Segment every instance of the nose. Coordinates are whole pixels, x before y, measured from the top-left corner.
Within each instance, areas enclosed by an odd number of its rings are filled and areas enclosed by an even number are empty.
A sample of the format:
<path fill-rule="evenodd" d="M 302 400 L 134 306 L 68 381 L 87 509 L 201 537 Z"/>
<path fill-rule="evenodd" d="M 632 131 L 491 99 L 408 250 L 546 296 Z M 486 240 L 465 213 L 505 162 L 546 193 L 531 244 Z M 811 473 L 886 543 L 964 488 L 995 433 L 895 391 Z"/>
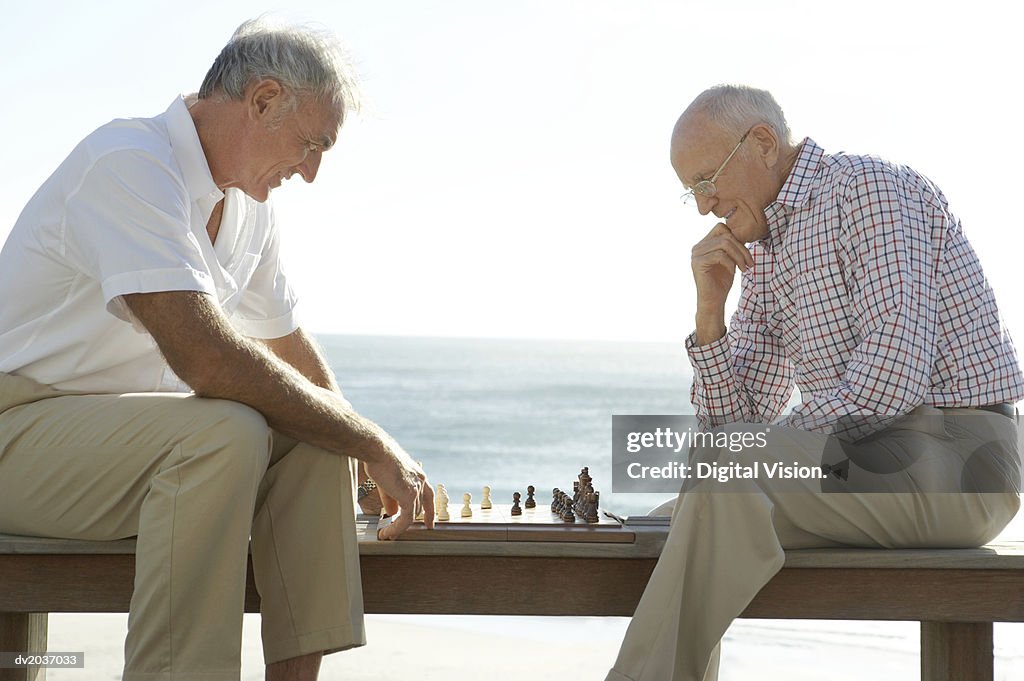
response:
<path fill-rule="evenodd" d="M 708 214 L 717 202 L 717 198 L 714 196 L 709 197 L 704 195 L 695 193 L 695 198 L 698 211 L 702 216 Z"/>
<path fill-rule="evenodd" d="M 322 151 L 319 150 L 308 153 L 306 158 L 295 168 L 307 183 L 312 183 L 316 177 L 322 157 Z"/>

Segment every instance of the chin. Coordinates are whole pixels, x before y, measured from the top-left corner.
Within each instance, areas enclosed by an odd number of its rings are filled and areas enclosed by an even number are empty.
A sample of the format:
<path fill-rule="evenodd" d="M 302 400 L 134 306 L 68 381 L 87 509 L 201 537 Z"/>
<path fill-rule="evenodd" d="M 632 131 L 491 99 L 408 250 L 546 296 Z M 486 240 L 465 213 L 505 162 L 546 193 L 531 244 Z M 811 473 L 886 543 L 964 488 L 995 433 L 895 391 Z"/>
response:
<path fill-rule="evenodd" d="M 762 240 L 768 236 L 768 230 L 766 226 L 756 224 L 744 223 L 737 224 L 727 223 L 728 228 L 733 235 L 738 240 L 746 244 Z"/>

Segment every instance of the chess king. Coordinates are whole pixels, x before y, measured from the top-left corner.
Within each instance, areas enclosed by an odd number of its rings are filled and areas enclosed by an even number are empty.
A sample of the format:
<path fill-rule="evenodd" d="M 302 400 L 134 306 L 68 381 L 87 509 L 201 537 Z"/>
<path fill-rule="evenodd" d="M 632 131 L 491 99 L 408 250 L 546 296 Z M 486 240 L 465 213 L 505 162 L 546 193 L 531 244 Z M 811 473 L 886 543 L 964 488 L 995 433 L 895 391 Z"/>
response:
<path fill-rule="evenodd" d="M 692 247 L 691 266 L 696 292 L 696 328 L 684 344 L 695 374 L 690 396 L 703 430 L 727 434 L 765 432 L 767 445 L 731 452 L 715 446 L 695 446 L 689 463 L 790 464 L 843 472 L 825 479 L 778 480 L 766 477 L 704 480 L 685 487 L 672 507 L 672 527 L 657 566 L 632 619 L 608 681 L 711 681 L 718 676 L 719 642 L 730 623 L 783 565 L 785 548 L 848 545 L 871 547 L 976 547 L 994 538 L 1018 511 L 1020 475 L 1017 423 L 1013 404 L 1024 397 L 1024 378 L 1012 343 L 1001 324 L 994 294 L 964 231 L 935 185 L 910 168 L 873 157 L 827 153 L 810 138 L 794 141 L 781 108 L 769 92 L 742 86 L 718 86 L 701 93 L 680 116 L 671 137 L 670 161 L 679 180 L 702 215 L 715 215 L 718 223 Z M 725 303 L 739 273 L 740 301 L 727 329 Z M 803 403 L 783 415 L 794 387 L 799 387 Z"/>

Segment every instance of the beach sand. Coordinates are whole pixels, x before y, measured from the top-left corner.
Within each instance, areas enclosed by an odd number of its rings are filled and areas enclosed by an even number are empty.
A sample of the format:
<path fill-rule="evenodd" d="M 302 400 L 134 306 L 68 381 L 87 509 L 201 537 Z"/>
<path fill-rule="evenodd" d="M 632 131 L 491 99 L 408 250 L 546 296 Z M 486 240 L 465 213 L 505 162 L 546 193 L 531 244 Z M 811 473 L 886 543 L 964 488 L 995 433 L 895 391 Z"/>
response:
<path fill-rule="evenodd" d="M 473 681 L 525 681 L 557 679 L 601 679 L 613 661 L 629 620 L 621 618 L 431 617 L 367 615 L 368 646 L 327 656 L 320 677 L 325 681 L 377 681 L 402 678 L 435 681 L 469 678 Z M 918 678 L 918 624 L 905 622 L 860 622 L 740 620 L 726 633 L 720 681 L 756 679 L 763 681 L 862 681 L 866 679 Z M 119 680 L 126 615 L 62 615 L 51 615 L 50 646 L 51 651 L 85 650 L 86 669 L 53 669 L 48 672 L 49 681 Z M 1024 624 L 996 624 L 996 681 L 1008 681 L 1024 678 Z M 243 637 L 243 681 L 263 681 L 263 662 L 257 615 L 246 615 Z"/>

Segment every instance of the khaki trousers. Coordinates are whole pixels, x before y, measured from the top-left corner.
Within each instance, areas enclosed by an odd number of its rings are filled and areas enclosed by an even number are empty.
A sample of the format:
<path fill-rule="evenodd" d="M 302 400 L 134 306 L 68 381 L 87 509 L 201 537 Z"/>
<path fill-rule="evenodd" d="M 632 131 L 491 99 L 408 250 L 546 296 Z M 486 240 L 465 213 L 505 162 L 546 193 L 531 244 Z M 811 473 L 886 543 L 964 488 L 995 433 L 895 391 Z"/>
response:
<path fill-rule="evenodd" d="M 605 681 L 715 681 L 718 677 L 719 642 L 729 625 L 784 564 L 784 549 L 844 546 L 891 548 L 910 547 L 975 547 L 994 539 L 1020 507 L 1017 422 L 1007 417 L 978 410 L 941 410 L 924 407 L 872 440 L 869 448 L 851 449 L 847 480 L 829 480 L 831 492 L 823 493 L 821 480 L 734 479 L 724 483 L 685 485 L 674 505 L 668 540 L 629 626 L 616 661 Z M 840 449 L 836 439 L 819 434 L 774 426 L 764 427 L 767 445 L 735 453 L 715 448 L 693 449 L 690 463 L 773 461 L 818 467 Z M 952 481 L 956 490 L 973 487 L 965 470 L 987 480 L 989 491 L 993 480 L 1002 480 L 1000 491 L 932 492 L 943 479 Z M 742 433 L 759 428 L 750 424 L 732 424 L 717 431 Z"/>
<path fill-rule="evenodd" d="M 262 601 L 262 633 L 266 663 L 319 651 L 331 652 L 365 644 L 355 518 L 353 460 L 274 434 L 260 414 L 241 404 L 180 394 L 76 395 L 59 393 L 22 377 L 0 374 L 0 533 L 99 540 L 138 536 L 135 584 L 128 620 L 124 680 L 238 680 L 247 555 L 251 547 L 253 573 Z"/>

